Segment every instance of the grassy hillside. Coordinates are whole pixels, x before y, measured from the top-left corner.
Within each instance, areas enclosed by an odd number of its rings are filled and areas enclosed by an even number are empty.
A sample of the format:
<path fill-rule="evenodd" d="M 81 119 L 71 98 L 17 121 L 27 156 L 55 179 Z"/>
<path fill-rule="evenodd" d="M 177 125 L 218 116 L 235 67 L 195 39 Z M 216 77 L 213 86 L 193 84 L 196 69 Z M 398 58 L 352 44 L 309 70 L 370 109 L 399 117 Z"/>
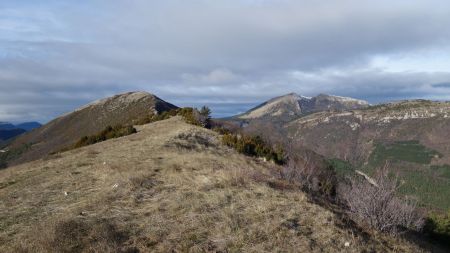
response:
<path fill-rule="evenodd" d="M 29 149 L 13 159 L 8 160 L 8 165 L 16 165 L 21 163 L 35 160 L 62 149 L 72 147 L 81 137 L 94 135 L 103 130 L 108 126 L 126 125 L 152 115 L 177 108 L 176 106 L 166 102 L 151 94 L 144 92 L 130 92 L 95 101 L 72 112 L 61 116 L 53 120 L 41 127 L 33 130 L 20 136 L 9 145 L 10 150 L 17 149 L 24 145 L 30 145 Z"/>
<path fill-rule="evenodd" d="M 273 176 L 279 168 L 273 164 L 244 156 L 221 144 L 219 136 L 211 131 L 184 123 L 179 117 L 137 127 L 138 133 L 55 155 L 45 159 L 0 170 L 0 252 L 336 252 L 422 252 L 420 248 L 403 240 L 370 233 L 363 233 L 351 227 L 338 215 L 309 201 L 304 193 L 278 180 Z"/>

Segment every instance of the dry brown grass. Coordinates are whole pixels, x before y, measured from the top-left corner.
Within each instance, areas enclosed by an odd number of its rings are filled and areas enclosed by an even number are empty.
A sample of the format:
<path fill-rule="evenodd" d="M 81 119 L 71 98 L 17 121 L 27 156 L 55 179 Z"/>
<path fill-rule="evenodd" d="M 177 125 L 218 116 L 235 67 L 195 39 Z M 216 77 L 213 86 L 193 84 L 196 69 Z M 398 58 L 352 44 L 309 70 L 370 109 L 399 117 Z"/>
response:
<path fill-rule="evenodd" d="M 64 220 L 53 220 L 39 225 L 18 244 L 14 246 L 14 252 L 58 252 L 62 253 L 69 252 L 137 252 L 136 248 L 125 244 L 130 238 L 126 231 L 119 231 L 116 225 L 109 220 L 96 219 L 71 218 Z"/>
<path fill-rule="evenodd" d="M 417 247 L 399 239 L 367 238 L 340 225 L 342 221 L 333 213 L 308 201 L 304 193 L 290 188 L 287 183 L 272 177 L 270 171 L 275 165 L 240 155 L 234 151 L 221 145 L 215 132 L 185 124 L 177 117 L 168 120 L 141 126 L 137 134 L 112 140 L 64 153 L 58 158 L 38 161 L 0 171 L 0 252 L 248 252 L 420 252 Z M 349 247 L 344 246 L 346 242 L 350 243 Z"/>

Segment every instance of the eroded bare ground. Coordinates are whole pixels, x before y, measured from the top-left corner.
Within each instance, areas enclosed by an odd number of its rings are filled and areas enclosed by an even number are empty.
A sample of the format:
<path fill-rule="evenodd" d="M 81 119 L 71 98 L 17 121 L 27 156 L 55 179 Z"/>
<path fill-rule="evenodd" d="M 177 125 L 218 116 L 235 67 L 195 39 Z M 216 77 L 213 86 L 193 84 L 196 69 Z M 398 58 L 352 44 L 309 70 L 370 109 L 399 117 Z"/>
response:
<path fill-rule="evenodd" d="M 105 142 L 53 156 L 49 158 L 0 171 L 0 252 L 205 252 L 373 252 L 420 252 L 419 248 L 402 240 L 380 236 L 365 238 L 340 225 L 341 221 L 331 212 L 308 201 L 304 193 L 287 188 L 275 187 L 270 171 L 276 169 L 274 165 L 245 157 L 221 145 L 215 132 L 185 124 L 179 117 L 142 126 L 137 134 Z"/>

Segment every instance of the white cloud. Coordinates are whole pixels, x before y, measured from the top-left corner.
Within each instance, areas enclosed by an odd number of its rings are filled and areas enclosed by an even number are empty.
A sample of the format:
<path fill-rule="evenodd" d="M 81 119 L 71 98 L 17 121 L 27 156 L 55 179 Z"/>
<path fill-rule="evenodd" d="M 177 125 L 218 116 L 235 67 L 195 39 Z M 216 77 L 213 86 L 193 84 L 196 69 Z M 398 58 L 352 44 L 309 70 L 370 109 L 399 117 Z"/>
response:
<path fill-rule="evenodd" d="M 410 52 L 405 52 L 388 55 L 378 55 L 373 57 L 370 64 L 374 68 L 379 68 L 389 72 L 430 72 L 428 73 L 437 72 L 450 72 L 450 47 L 443 47 L 443 48 L 428 50 L 421 50 Z"/>

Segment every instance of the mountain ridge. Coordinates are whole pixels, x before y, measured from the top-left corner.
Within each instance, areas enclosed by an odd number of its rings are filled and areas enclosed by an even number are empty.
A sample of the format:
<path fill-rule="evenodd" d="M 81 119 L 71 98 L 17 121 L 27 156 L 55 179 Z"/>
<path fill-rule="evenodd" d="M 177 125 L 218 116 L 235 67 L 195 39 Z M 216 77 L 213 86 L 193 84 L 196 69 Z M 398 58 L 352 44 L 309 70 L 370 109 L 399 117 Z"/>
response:
<path fill-rule="evenodd" d="M 255 107 L 242 114 L 235 116 L 236 119 L 248 119 L 248 120 L 268 117 L 272 117 L 290 119 L 300 116 L 316 112 L 330 110 L 348 110 L 365 108 L 369 106 L 369 102 L 348 97 L 335 96 L 333 95 L 320 94 L 314 97 L 308 97 L 299 95 L 295 93 L 291 93 L 273 98 Z"/>
<path fill-rule="evenodd" d="M 16 164 L 41 158 L 50 153 L 55 152 L 68 147 L 72 145 L 82 137 L 96 134 L 108 126 L 123 125 L 131 125 L 136 121 L 147 116 L 173 109 L 178 108 L 174 105 L 167 102 L 154 95 L 147 92 L 138 91 L 124 93 L 97 100 L 58 117 L 39 128 L 19 136 L 8 146 L 11 150 L 15 149 L 17 150 L 24 149 L 19 156 L 9 161 L 8 164 Z"/>

